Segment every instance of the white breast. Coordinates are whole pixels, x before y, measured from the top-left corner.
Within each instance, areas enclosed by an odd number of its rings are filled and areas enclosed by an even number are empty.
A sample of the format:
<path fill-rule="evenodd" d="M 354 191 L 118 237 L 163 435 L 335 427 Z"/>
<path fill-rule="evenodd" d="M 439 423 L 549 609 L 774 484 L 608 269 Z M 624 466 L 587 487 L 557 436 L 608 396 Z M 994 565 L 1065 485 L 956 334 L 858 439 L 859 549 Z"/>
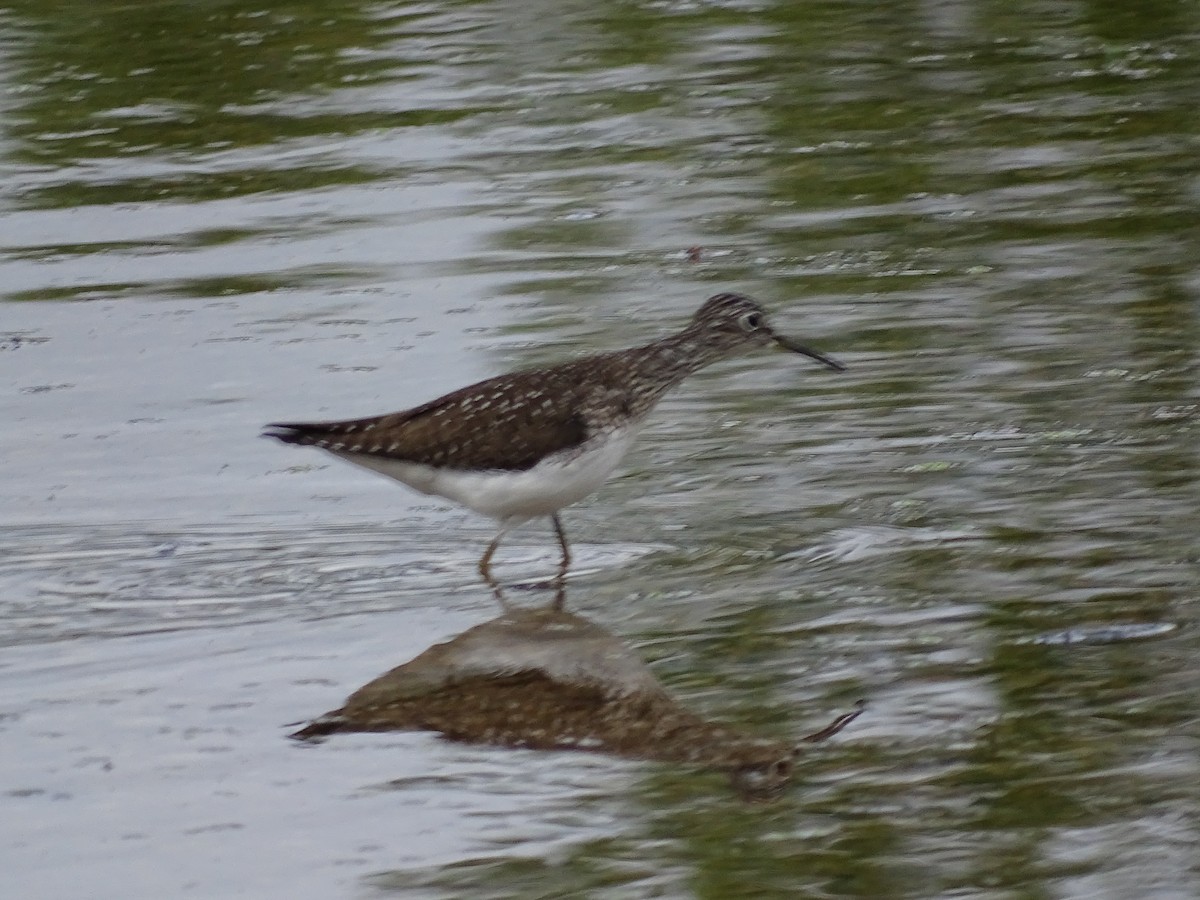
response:
<path fill-rule="evenodd" d="M 605 481 L 624 456 L 636 436 L 637 429 L 621 429 L 595 437 L 581 448 L 553 455 L 524 471 L 469 471 L 430 467 L 419 464 L 345 453 L 333 453 L 338 457 L 399 481 L 423 493 L 440 496 L 487 516 L 512 523 L 548 515 L 591 494 Z"/>

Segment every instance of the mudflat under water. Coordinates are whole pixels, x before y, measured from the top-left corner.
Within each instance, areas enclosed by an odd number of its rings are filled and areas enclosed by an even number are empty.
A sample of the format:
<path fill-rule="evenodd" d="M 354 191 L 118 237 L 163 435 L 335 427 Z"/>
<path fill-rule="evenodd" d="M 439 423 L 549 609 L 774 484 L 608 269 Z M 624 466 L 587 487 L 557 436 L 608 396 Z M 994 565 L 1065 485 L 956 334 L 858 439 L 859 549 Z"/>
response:
<path fill-rule="evenodd" d="M 1198 896 L 1197 491 L 1200 15 L 1195 3 L 665 3 L 179 4 L 9 3 L 0 14 L 0 791 L 0 868 L 14 897 L 906 897 L 1189 898 Z M 671 764 L 452 744 L 427 734 L 339 735 L 314 748 L 287 740 L 288 727 L 336 707 L 360 684 L 497 612 L 474 570 L 491 524 L 316 454 L 258 439 L 265 421 L 367 414 L 406 407 L 497 372 L 630 345 L 679 327 L 706 296 L 725 289 L 761 298 L 779 326 L 845 361 L 844 375 L 785 354 L 762 354 L 707 369 L 665 400 L 616 479 L 564 516 L 576 550 L 570 608 L 618 633 L 681 700 L 704 715 L 774 739 L 801 735 L 866 698 L 865 715 L 805 758 L 791 790 L 774 804 L 745 805 L 720 777 Z M 503 545 L 496 571 L 511 583 L 537 582 L 557 561 L 549 529 L 530 525 Z"/>

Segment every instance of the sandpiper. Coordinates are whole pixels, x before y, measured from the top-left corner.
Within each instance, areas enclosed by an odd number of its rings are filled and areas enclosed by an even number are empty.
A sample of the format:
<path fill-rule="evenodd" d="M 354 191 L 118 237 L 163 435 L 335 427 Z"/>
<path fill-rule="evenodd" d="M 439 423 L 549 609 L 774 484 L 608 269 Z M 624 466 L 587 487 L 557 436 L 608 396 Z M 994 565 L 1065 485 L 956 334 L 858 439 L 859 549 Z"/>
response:
<path fill-rule="evenodd" d="M 561 548 L 554 609 L 563 607 L 565 578 L 572 559 L 558 511 L 597 490 L 618 464 L 657 401 L 687 376 L 715 362 L 773 344 L 842 371 L 841 363 L 773 331 L 757 301 L 735 293 L 722 293 L 709 298 L 681 331 L 637 347 L 587 356 L 557 365 L 496 376 L 405 411 L 342 421 L 270 424 L 265 434 L 287 443 L 319 447 L 339 458 L 393 478 L 425 494 L 438 495 L 498 521 L 498 532 L 479 560 L 479 572 L 504 609 L 508 606 L 489 564 L 507 530 L 535 517 L 550 516 Z"/>

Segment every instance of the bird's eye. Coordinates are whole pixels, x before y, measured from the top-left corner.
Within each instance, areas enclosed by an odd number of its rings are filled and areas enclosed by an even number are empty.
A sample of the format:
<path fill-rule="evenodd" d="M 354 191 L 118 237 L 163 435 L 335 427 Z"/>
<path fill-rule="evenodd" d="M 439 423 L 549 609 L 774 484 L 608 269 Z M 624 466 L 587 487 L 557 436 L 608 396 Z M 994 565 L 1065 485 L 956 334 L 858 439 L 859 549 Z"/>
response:
<path fill-rule="evenodd" d="M 739 319 L 739 323 L 745 332 L 752 332 L 763 326 L 763 317 L 760 313 L 754 312 L 750 312 L 742 315 Z"/>

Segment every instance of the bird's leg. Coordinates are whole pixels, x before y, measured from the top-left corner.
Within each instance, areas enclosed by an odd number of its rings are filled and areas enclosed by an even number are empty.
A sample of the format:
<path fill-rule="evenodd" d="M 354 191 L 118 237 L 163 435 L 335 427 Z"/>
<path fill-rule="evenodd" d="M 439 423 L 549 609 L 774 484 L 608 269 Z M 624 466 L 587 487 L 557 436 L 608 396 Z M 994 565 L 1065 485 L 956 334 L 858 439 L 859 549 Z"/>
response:
<path fill-rule="evenodd" d="M 502 526 L 496 536 L 488 546 L 479 563 L 479 571 L 486 584 L 490 587 L 496 599 L 506 613 L 510 611 L 510 607 L 504 596 L 500 585 L 492 576 L 490 564 L 496 550 L 507 529 Z"/>
<path fill-rule="evenodd" d="M 558 574 L 556 581 L 556 594 L 553 609 L 557 611 L 562 611 L 565 605 L 566 577 L 571 561 L 571 556 L 567 539 L 559 516 L 556 512 L 552 517 L 555 530 L 562 552 Z"/>

